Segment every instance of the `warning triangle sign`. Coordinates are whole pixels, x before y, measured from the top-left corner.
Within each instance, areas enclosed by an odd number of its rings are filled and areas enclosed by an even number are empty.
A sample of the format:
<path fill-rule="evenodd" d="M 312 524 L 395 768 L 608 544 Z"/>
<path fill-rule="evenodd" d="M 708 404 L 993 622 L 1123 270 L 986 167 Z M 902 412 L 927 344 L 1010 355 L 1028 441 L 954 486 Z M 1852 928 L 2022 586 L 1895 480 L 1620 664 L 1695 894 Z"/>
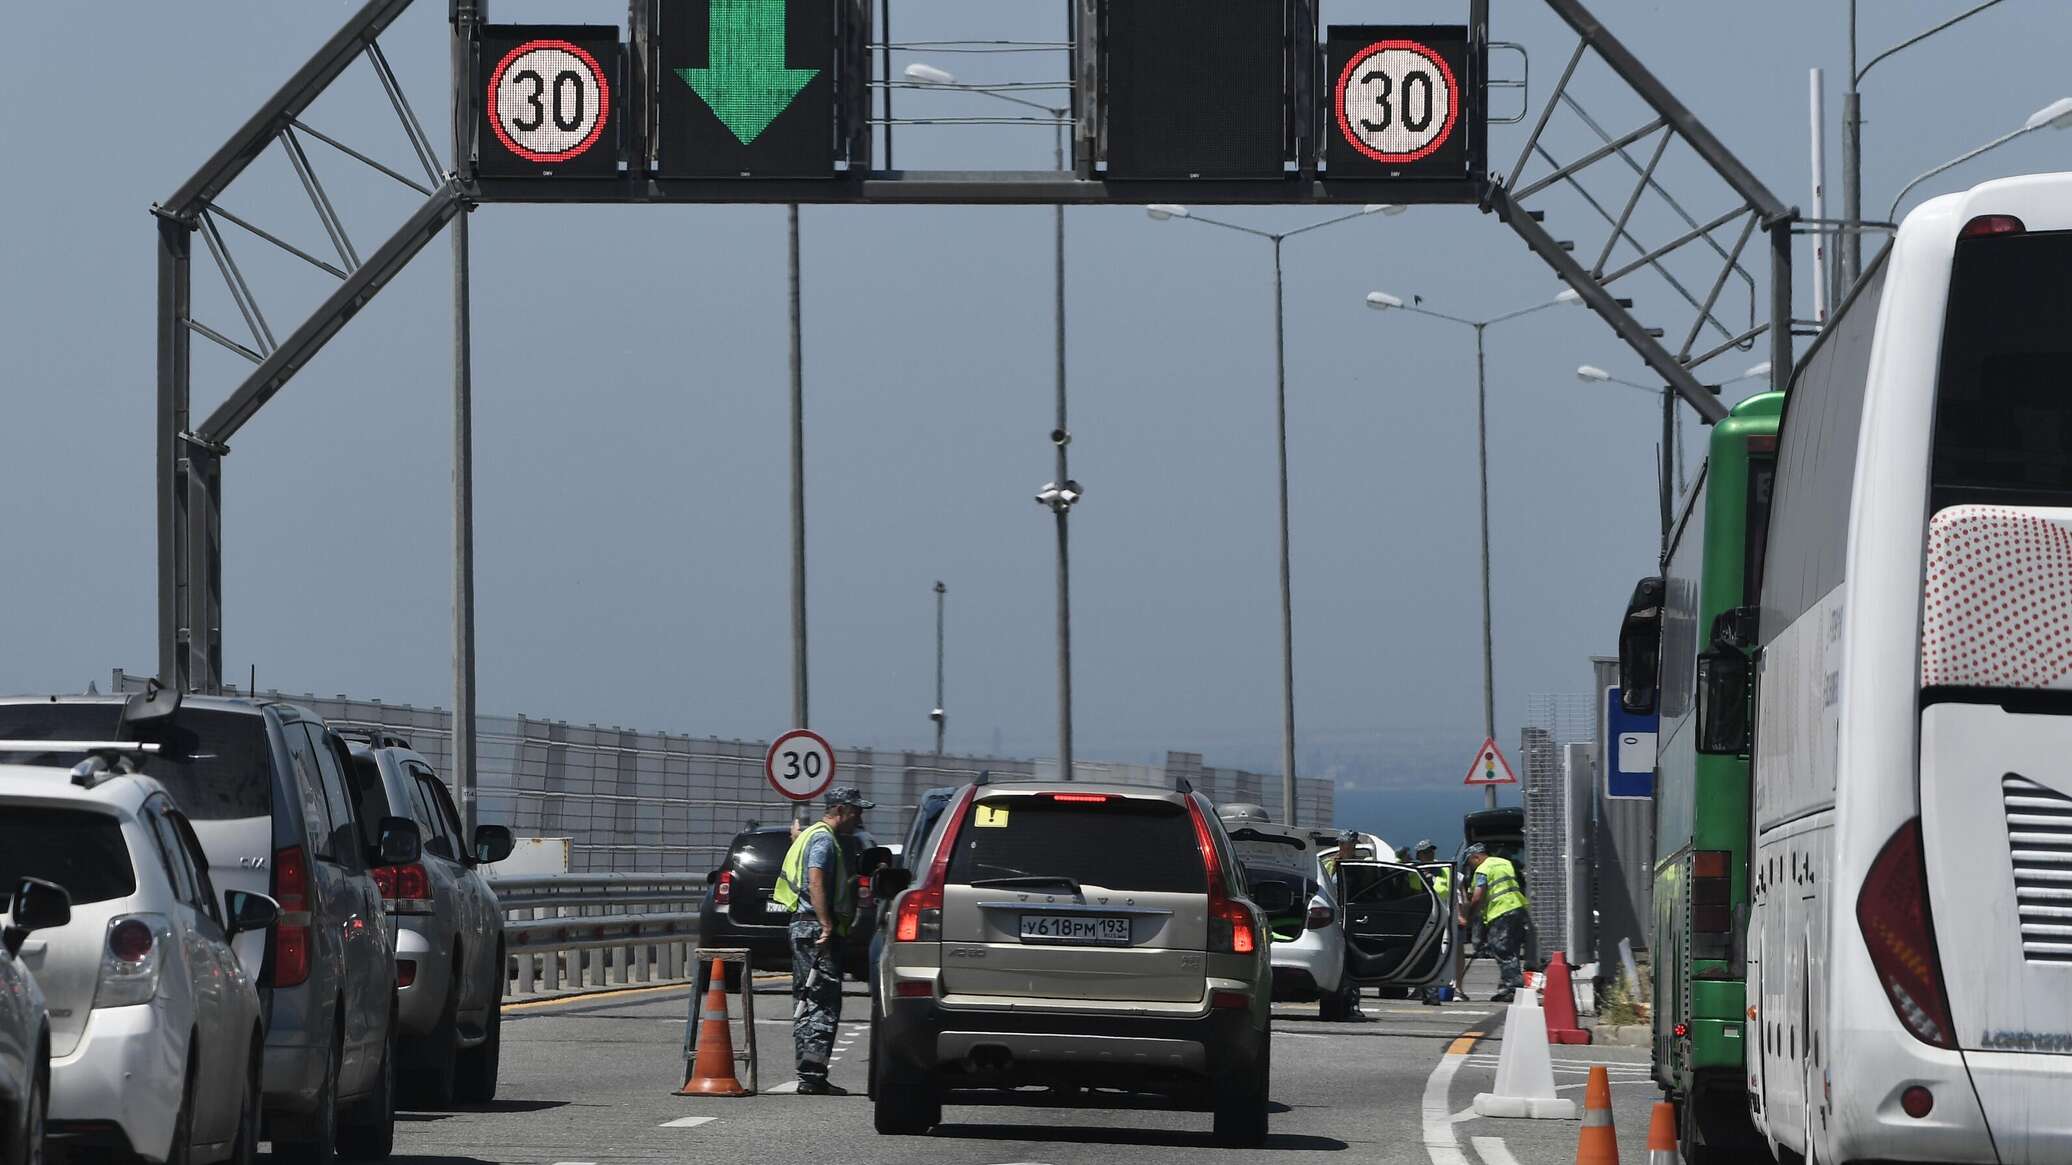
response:
<path fill-rule="evenodd" d="M 1518 783 L 1516 775 L 1493 738 L 1485 740 L 1476 753 L 1464 780 L 1464 785 L 1477 786 L 1488 786 Z"/>

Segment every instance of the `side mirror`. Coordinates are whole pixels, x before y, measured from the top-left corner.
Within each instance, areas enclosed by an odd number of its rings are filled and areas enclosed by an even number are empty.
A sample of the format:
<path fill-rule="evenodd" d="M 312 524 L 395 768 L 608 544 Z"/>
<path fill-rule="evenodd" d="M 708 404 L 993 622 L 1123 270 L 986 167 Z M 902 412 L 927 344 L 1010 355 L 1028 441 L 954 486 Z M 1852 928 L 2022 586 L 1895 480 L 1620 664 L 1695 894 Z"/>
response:
<path fill-rule="evenodd" d="M 1662 618 L 1666 587 L 1662 577 L 1641 579 L 1634 589 L 1620 627 L 1618 645 L 1621 704 L 1624 711 L 1638 715 L 1656 712 L 1658 690 Z"/>
<path fill-rule="evenodd" d="M 1716 645 L 1697 658 L 1696 752 L 1706 755 L 1745 755 L 1750 751 L 1752 734 L 1750 711 L 1751 664 L 1747 655 L 1732 646 Z"/>
<path fill-rule="evenodd" d="M 410 864 L 419 861 L 422 855 L 422 838 L 417 824 L 408 818 L 389 816 L 381 818 L 378 831 L 377 856 L 379 865 L 389 866 Z"/>
<path fill-rule="evenodd" d="M 908 888 L 912 883 L 912 871 L 894 866 L 884 866 L 870 875 L 870 885 L 874 899 L 879 902 L 886 902 Z"/>
<path fill-rule="evenodd" d="M 23 878 L 12 895 L 9 904 L 10 922 L 0 934 L 0 938 L 10 955 L 17 954 L 31 932 L 60 927 L 70 923 L 71 906 L 68 892 L 54 883 L 34 878 Z"/>
<path fill-rule="evenodd" d="M 275 924 L 280 913 L 277 901 L 265 895 L 241 890 L 227 890 L 224 895 L 227 929 L 231 935 L 267 929 Z"/>
<path fill-rule="evenodd" d="M 885 846 L 873 846 L 863 851 L 858 862 L 859 876 L 868 877 L 891 863 L 891 851 Z"/>
<path fill-rule="evenodd" d="M 1284 915 L 1292 911 L 1295 905 L 1294 894 L 1290 886 L 1278 881 L 1267 881 L 1252 888 L 1251 898 L 1268 916 Z"/>
<path fill-rule="evenodd" d="M 508 827 L 497 825 L 480 825 L 476 828 L 473 840 L 473 852 L 477 863 L 494 864 L 508 858 L 515 847 L 515 837 Z"/>

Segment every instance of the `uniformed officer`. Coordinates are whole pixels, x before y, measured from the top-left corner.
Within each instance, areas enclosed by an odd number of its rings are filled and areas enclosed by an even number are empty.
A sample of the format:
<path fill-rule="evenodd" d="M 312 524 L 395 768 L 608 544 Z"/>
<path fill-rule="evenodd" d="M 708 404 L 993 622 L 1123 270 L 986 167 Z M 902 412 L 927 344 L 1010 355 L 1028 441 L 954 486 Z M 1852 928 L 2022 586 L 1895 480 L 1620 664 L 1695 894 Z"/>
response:
<path fill-rule="evenodd" d="M 1450 895 L 1451 884 L 1450 867 L 1443 867 L 1429 874 L 1434 893 L 1439 903 L 1442 914 L 1442 926 L 1446 928 L 1442 933 L 1450 938 L 1453 928 L 1454 909 Z M 1421 866 L 1436 863 L 1436 845 L 1430 839 L 1421 839 L 1412 850 L 1413 860 Z M 1444 993 L 1441 984 L 1435 983 L 1424 988 L 1422 1001 L 1427 1005 L 1442 1005 Z M 1451 943 L 1447 952 L 1441 959 L 1451 966 Z"/>
<path fill-rule="evenodd" d="M 828 1082 L 828 1066 L 841 1011 L 842 945 L 855 911 L 854 887 L 840 840 L 859 829 L 865 810 L 876 807 L 851 786 L 839 786 L 826 793 L 824 817 L 799 832 L 786 854 L 772 898 L 773 904 L 789 910 L 794 1000 L 793 1030 L 799 1082 L 797 1092 L 802 1095 L 847 1095 L 847 1091 Z"/>
<path fill-rule="evenodd" d="M 1485 926 L 1483 945 L 1497 960 L 1500 973 L 1500 990 L 1490 998 L 1492 1002 L 1510 1002 L 1517 989 L 1524 986 L 1521 958 L 1529 916 L 1529 906 L 1515 867 L 1508 859 L 1489 854 L 1485 846 L 1479 843 L 1467 847 L 1467 859 L 1473 874 L 1473 889 L 1465 911 L 1472 916 L 1478 909 Z"/>

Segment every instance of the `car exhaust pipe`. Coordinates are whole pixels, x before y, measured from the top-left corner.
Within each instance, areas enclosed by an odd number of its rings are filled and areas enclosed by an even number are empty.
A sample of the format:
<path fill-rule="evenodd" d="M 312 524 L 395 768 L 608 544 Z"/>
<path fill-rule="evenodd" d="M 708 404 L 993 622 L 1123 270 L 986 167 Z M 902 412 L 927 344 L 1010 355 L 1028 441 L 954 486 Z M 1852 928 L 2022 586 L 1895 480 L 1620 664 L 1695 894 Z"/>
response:
<path fill-rule="evenodd" d="M 977 1045 L 968 1051 L 965 1058 L 967 1070 L 975 1074 L 1004 1071 L 1012 1066 L 1013 1057 L 1009 1049 L 1002 1045 Z"/>

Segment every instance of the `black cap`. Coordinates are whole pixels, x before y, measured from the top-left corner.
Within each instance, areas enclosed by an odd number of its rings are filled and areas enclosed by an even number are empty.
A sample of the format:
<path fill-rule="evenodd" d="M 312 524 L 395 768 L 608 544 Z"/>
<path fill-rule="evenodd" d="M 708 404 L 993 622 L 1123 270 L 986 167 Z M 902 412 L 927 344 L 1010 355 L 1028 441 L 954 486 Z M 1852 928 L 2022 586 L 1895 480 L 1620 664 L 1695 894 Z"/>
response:
<path fill-rule="evenodd" d="M 875 803 L 863 798 L 859 790 L 852 786 L 839 786 L 830 789 L 825 796 L 825 803 L 828 807 L 847 806 L 864 810 L 875 808 Z"/>

